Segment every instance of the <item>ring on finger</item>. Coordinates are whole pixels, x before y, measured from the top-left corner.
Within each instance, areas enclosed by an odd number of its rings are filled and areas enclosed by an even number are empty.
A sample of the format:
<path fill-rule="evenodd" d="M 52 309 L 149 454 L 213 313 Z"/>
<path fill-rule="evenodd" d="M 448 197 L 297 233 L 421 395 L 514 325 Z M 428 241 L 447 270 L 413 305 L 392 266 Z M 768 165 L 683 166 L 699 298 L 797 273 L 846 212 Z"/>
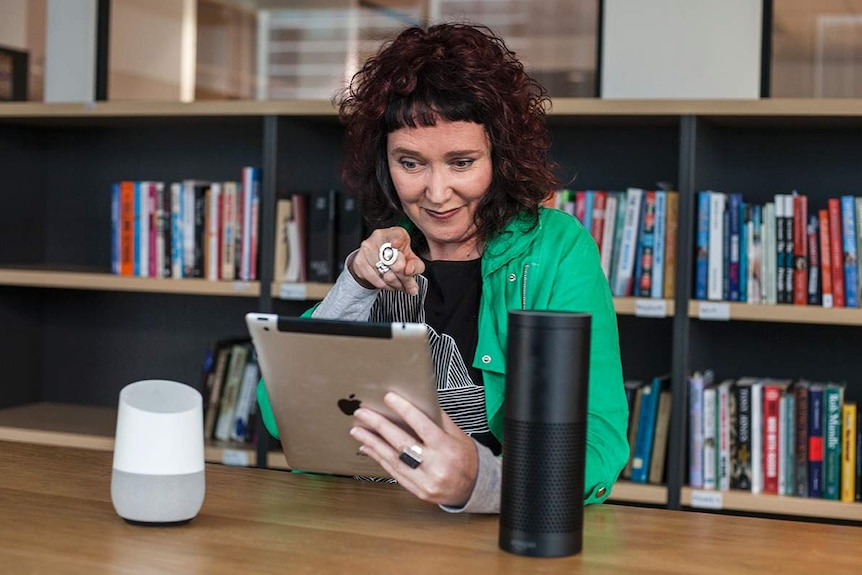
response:
<path fill-rule="evenodd" d="M 389 270 L 390 272 L 390 267 L 385 263 L 382 261 L 378 261 L 375 265 L 376 268 L 380 277 L 383 277 Z"/>
<path fill-rule="evenodd" d="M 418 445 L 413 445 L 402 449 L 399 455 L 399 460 L 413 469 L 417 468 L 422 464 L 423 460 L 422 454 L 423 452 L 422 448 Z"/>
<path fill-rule="evenodd" d="M 378 256 L 379 254 L 379 262 L 387 266 L 390 266 L 396 262 L 399 252 L 397 248 L 394 248 L 390 242 L 385 242 L 380 246 Z"/>

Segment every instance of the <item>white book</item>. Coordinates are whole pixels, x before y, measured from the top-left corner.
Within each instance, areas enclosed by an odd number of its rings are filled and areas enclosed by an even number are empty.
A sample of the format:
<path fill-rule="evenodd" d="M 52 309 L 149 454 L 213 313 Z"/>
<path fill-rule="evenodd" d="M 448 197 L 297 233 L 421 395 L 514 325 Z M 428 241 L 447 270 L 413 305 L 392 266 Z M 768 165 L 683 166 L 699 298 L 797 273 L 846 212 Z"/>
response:
<path fill-rule="evenodd" d="M 717 387 L 717 438 L 717 467 L 716 472 L 718 489 L 722 491 L 728 491 L 730 487 L 731 465 L 730 447 L 731 437 L 730 404 L 730 391 L 733 380 L 724 380 Z"/>
<path fill-rule="evenodd" d="M 137 263 L 139 277 L 149 277 L 149 240 L 151 207 L 150 194 L 150 182 L 146 181 L 139 181 L 136 186 L 137 203 L 139 207 L 138 216 L 138 240 Z"/>
<path fill-rule="evenodd" d="M 762 381 L 755 381 L 751 386 L 751 455 L 752 469 L 751 488 L 752 494 L 758 494 L 762 492 L 764 484 L 763 453 L 763 385 Z"/>
<path fill-rule="evenodd" d="M 220 209 L 222 189 L 221 183 L 213 182 L 206 194 L 206 212 L 205 223 L 206 227 L 205 238 L 207 248 L 206 253 L 205 278 L 211 281 L 219 280 L 221 267 L 220 248 L 221 241 L 220 234 Z"/>
<path fill-rule="evenodd" d="M 609 192 L 606 200 L 604 225 L 602 237 L 600 259 L 602 269 L 607 279 L 610 280 L 610 269 L 614 247 L 614 239 L 616 220 L 616 215 L 618 207 L 618 198 L 617 194 L 613 192 Z"/>
<path fill-rule="evenodd" d="M 714 490 L 717 486 L 717 472 L 716 468 L 717 456 L 716 446 L 717 436 L 717 423 L 716 419 L 717 401 L 717 394 L 715 386 L 708 386 L 703 391 L 703 489 Z"/>
<path fill-rule="evenodd" d="M 723 300 L 724 271 L 724 243 L 723 239 L 724 227 L 724 216 L 726 201 L 726 194 L 719 192 L 710 192 L 710 209 L 708 263 L 708 281 L 707 300 Z"/>
<path fill-rule="evenodd" d="M 776 263 L 777 263 L 776 250 L 776 208 L 774 202 L 769 202 L 764 206 L 763 215 L 763 235 L 762 258 L 763 262 L 762 277 L 764 286 L 763 290 L 765 297 L 765 303 L 770 304 L 777 304 L 777 298 Z"/>
<path fill-rule="evenodd" d="M 629 188 L 626 193 L 625 216 L 615 285 L 612 291 L 614 296 L 623 297 L 630 295 L 630 288 L 632 280 L 640 220 L 641 205 L 643 200 L 644 190 L 637 188 Z"/>

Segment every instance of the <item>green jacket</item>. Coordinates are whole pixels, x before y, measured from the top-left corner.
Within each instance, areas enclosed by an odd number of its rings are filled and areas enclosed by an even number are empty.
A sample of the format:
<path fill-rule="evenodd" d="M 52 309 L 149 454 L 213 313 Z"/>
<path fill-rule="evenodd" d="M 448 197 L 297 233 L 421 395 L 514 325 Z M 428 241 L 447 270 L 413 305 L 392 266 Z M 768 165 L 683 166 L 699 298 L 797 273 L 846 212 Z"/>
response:
<path fill-rule="evenodd" d="M 627 462 L 629 451 L 627 436 L 628 409 L 624 391 L 616 317 L 609 285 L 601 269 L 598 250 L 588 231 L 573 217 L 558 210 L 541 208 L 538 226 L 532 227 L 526 218 L 516 219 L 497 237 L 486 246 L 482 259 L 483 286 L 479 315 L 479 335 L 473 365 L 482 372 L 489 426 L 496 437 L 502 440 L 504 413 L 503 405 L 506 373 L 507 322 L 509 310 L 570 311 L 590 313 L 592 318 L 585 482 L 585 504 L 597 503 L 607 498 L 618 475 Z M 262 417 L 269 431 L 277 437 L 277 431 L 265 389 L 260 384 L 258 394 Z"/>

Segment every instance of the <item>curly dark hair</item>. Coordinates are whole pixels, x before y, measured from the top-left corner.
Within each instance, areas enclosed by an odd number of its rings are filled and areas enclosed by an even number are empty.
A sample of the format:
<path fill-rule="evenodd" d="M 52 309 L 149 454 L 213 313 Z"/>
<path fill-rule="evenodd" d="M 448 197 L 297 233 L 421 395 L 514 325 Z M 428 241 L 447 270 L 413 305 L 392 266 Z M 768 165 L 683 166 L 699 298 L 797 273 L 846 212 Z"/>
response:
<path fill-rule="evenodd" d="M 346 153 L 341 175 L 346 188 L 358 195 L 364 217 L 373 228 L 396 225 L 405 217 L 389 174 L 386 152 L 387 135 L 401 127 L 432 126 L 439 120 L 473 122 L 484 126 L 491 145 L 493 173 L 490 191 L 482 198 L 476 213 L 478 237 L 484 242 L 496 235 L 517 215 L 524 213 L 537 221 L 538 206 L 560 185 L 553 171 L 556 167 L 547 156 L 550 142 L 545 120 L 550 100 L 544 87 L 526 73 L 522 64 L 500 38 L 485 26 L 456 23 L 433 25 L 427 29 L 411 27 L 383 45 L 378 53 L 367 61 L 340 96 L 339 115 L 346 128 Z"/>

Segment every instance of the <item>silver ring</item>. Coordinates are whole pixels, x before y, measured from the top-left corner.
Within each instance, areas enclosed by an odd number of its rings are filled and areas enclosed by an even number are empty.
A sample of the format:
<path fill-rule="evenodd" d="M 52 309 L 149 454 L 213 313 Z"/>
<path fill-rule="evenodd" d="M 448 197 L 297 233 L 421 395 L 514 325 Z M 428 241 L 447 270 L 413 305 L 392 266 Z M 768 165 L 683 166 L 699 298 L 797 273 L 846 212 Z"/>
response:
<path fill-rule="evenodd" d="M 377 268 L 378 273 L 382 278 L 389 270 L 390 272 L 390 267 L 383 262 L 384 261 L 378 261 L 375 265 L 376 269 Z"/>
<path fill-rule="evenodd" d="M 394 248 L 390 242 L 384 242 L 379 249 L 379 258 L 380 262 L 387 266 L 391 266 L 397 261 L 398 253 L 399 253 L 398 249 Z"/>
<path fill-rule="evenodd" d="M 413 469 L 415 469 L 421 465 L 423 461 L 422 452 L 423 452 L 421 447 L 417 445 L 412 445 L 412 446 L 403 448 L 399 455 L 399 460 L 401 461 Z"/>

